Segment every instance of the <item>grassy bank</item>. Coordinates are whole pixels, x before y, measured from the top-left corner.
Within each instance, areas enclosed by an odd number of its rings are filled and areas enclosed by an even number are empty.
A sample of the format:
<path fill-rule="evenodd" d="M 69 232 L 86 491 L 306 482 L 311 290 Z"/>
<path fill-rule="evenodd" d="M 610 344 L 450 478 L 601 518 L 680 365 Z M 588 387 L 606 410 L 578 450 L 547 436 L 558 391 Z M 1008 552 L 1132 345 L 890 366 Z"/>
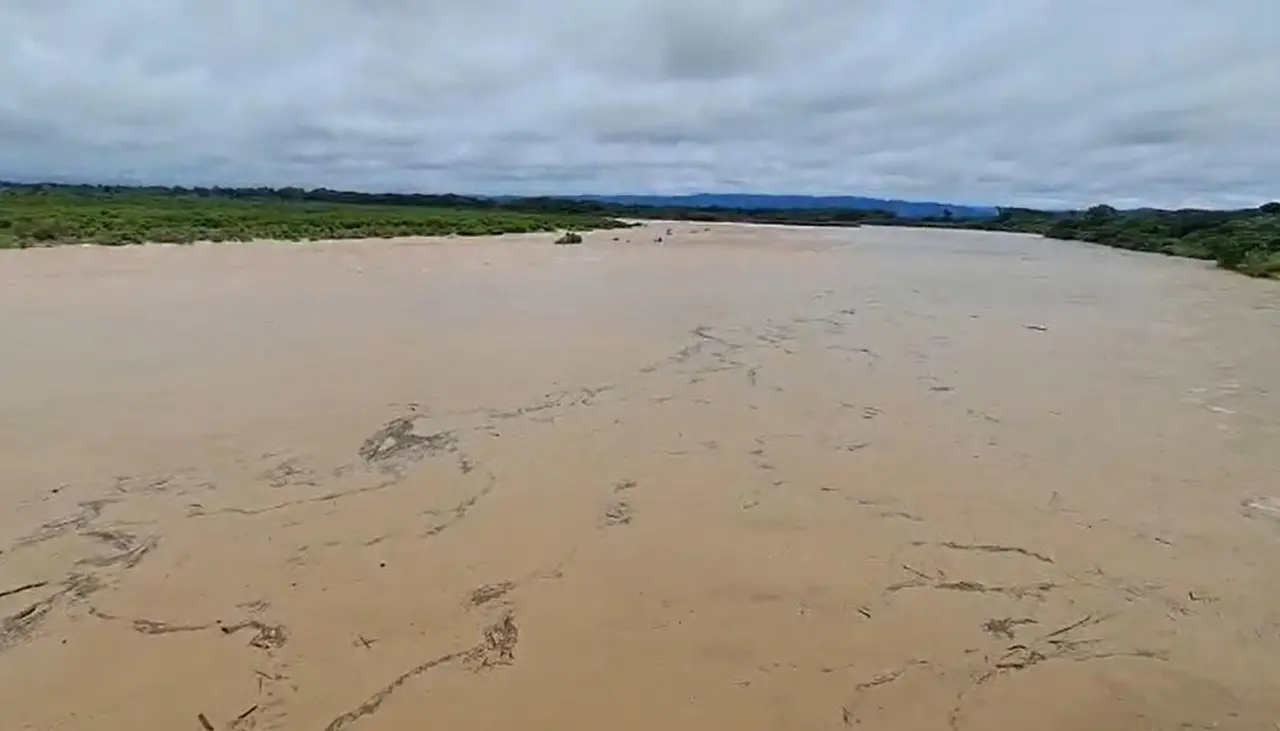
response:
<path fill-rule="evenodd" d="M 361 193 L 335 190 L 195 188 L 30 185 L 0 184 L 0 248 L 86 243 L 115 244 L 271 239 L 305 240 L 433 235 L 475 235 L 625 227 L 620 218 L 839 226 L 867 224 L 921 226 L 1034 233 L 1052 238 L 1085 241 L 1124 249 L 1213 260 L 1224 268 L 1255 276 L 1280 278 L 1280 203 L 1233 211 L 1189 210 L 1118 210 L 1106 205 L 1079 211 L 1049 211 L 1003 207 L 997 216 L 984 219 L 943 218 L 909 219 L 874 210 L 747 210 L 720 208 L 662 208 L 543 197 L 498 200 L 450 195 Z"/>
<path fill-rule="evenodd" d="M 435 205 L 414 206 L 379 201 L 353 202 L 298 199 L 283 195 L 233 195 L 225 192 L 50 186 L 9 186 L 0 191 L 0 249 L 84 243 L 123 245 L 147 242 L 244 241 L 256 239 L 301 240 L 410 236 L 477 235 L 619 228 L 626 225 L 611 216 L 591 212 L 544 211 L 516 206 L 473 206 L 465 199 L 441 196 Z"/>
<path fill-rule="evenodd" d="M 975 229 L 1037 233 L 1050 238 L 1083 241 L 1124 249 L 1215 261 L 1223 268 L 1258 277 L 1280 278 L 1280 203 L 1270 203 L 1256 208 L 1225 211 L 1188 209 L 1176 210 L 1119 210 L 1103 205 L 1080 211 L 1053 212 L 1010 208 L 1002 210 L 997 218 L 964 222 L 929 222 L 934 225 Z"/>

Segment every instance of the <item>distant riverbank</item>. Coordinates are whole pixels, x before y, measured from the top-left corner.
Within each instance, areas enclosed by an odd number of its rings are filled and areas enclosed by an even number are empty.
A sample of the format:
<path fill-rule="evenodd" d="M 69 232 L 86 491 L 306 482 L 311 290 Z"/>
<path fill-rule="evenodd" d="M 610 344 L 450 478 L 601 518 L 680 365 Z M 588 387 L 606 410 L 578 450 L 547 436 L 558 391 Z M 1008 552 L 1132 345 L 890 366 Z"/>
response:
<path fill-rule="evenodd" d="M 1124 249 L 1215 261 L 1223 268 L 1258 277 L 1280 278 L 1280 203 L 1269 203 L 1257 208 L 1226 211 L 1189 209 L 1173 210 L 1142 209 L 1125 211 L 1102 205 L 1082 211 L 1041 211 L 1029 209 L 1005 208 L 994 219 L 968 220 L 924 219 L 910 225 L 1004 231 L 1041 234 L 1049 238 L 1082 241 Z M 887 221 L 888 225 L 900 225 L 904 222 Z"/>
<path fill-rule="evenodd" d="M 849 227 L 872 225 L 970 229 L 1040 234 L 1050 238 L 1090 242 L 1118 248 L 1216 261 L 1220 267 L 1258 277 L 1280 277 L 1280 202 L 1242 210 L 1119 210 L 1102 204 L 1082 211 L 1052 211 L 1000 207 L 993 216 L 979 218 L 948 215 L 905 217 L 891 211 L 854 208 L 757 209 L 704 206 L 664 206 L 552 197 L 494 198 L 417 194 L 375 194 L 329 190 L 135 187 L 0 184 L 0 249 L 86 243 L 106 245 L 269 239 L 293 241 L 455 235 L 466 236 L 626 228 L 628 219 Z"/>
<path fill-rule="evenodd" d="M 146 243 L 193 243 L 198 241 L 309 240 L 457 235 L 472 236 L 576 230 L 625 228 L 629 225 L 609 216 L 587 213 L 522 210 L 517 207 L 409 206 L 380 203 L 355 203 L 297 200 L 284 198 L 165 193 L 144 189 L 17 188 L 0 191 L 0 248 L 23 248 L 72 244 L 124 245 Z"/>

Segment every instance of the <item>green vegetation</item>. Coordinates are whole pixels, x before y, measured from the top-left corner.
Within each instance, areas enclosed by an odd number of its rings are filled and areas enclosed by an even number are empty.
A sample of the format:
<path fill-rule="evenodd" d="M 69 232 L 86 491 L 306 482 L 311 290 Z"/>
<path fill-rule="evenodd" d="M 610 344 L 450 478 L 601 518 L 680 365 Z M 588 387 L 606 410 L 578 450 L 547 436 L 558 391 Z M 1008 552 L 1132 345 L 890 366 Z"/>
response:
<path fill-rule="evenodd" d="M 1036 233 L 1052 238 L 1078 240 L 1126 249 L 1213 260 L 1224 268 L 1252 275 L 1280 278 L 1280 202 L 1234 211 L 1140 209 L 1124 211 L 1100 205 L 1083 211 L 1049 211 L 1003 207 L 995 217 L 983 219 L 951 218 L 909 219 L 874 210 L 747 210 L 723 208 L 659 208 L 545 197 L 496 199 L 424 194 L 370 194 L 323 189 L 114 187 L 108 186 L 21 185 L 0 183 L 0 248 L 77 243 L 116 244 L 270 239 L 303 240 L 431 235 L 477 235 L 568 230 L 559 243 L 573 243 L 574 231 L 626 227 L 618 218 L 836 226 L 880 225 L 923 226 Z"/>
<path fill-rule="evenodd" d="M 227 241 L 256 239 L 306 240 L 424 235 L 476 235 L 564 230 L 587 230 L 626 227 L 617 218 L 855 226 L 861 221 L 892 216 L 884 212 L 847 210 L 807 210 L 803 211 L 653 208 L 544 197 L 494 199 L 449 195 L 409 194 L 376 194 L 320 189 L 133 187 L 0 183 L 0 248 L 86 243 L 113 245 L 153 242 Z"/>
<path fill-rule="evenodd" d="M 1258 208 L 1227 211 L 1185 209 L 1172 211 L 1151 209 L 1123 211 L 1102 204 L 1083 211 L 1051 212 L 1022 209 L 1002 209 L 996 218 L 965 222 L 946 222 L 944 226 L 1037 233 L 1050 238 L 1085 241 L 1123 249 L 1211 260 L 1223 268 L 1259 277 L 1280 277 L 1280 203 L 1272 202 Z"/>
<path fill-rule="evenodd" d="M 418 205 L 381 196 L 358 196 L 344 200 L 344 194 L 326 191 L 309 198 L 303 191 L 259 189 L 254 190 L 138 188 L 39 185 L 33 186 L 0 185 L 0 249 L 80 243 L 118 245 L 148 242 L 243 241 L 255 239 L 299 240 L 436 235 L 477 235 L 619 228 L 627 225 L 602 213 L 544 210 L 528 206 L 448 196 L 422 196 Z"/>

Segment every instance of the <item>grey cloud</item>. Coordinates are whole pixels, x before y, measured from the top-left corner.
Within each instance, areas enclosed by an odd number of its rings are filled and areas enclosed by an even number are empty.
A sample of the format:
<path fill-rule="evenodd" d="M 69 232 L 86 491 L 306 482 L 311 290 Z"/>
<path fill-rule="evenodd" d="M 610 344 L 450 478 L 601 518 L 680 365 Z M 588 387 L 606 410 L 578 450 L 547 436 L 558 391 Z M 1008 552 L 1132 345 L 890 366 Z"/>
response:
<path fill-rule="evenodd" d="M 1126 205 L 1250 205 L 1280 197 L 1280 49 L 1274 40 L 1280 9 L 1275 0 L 1018 0 L 739 0 L 731 4 L 716 0 L 381 0 L 10 0 L 0 5 L 0 177 L 188 183 L 301 185 L 384 190 L 544 193 L 734 190 L 859 194 L 1028 205 L 1087 205 L 1104 199 Z"/>

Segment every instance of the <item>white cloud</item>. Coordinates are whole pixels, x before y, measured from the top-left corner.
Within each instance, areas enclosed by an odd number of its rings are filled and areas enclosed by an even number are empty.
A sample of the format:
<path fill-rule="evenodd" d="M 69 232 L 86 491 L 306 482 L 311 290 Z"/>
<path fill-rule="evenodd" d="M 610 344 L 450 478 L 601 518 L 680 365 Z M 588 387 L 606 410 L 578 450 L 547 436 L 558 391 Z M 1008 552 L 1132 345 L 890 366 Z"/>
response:
<path fill-rule="evenodd" d="M 8 0 L 0 5 L 0 177 L 313 186 L 464 192 L 689 192 L 703 190 L 838 193 L 1006 204 L 1251 205 L 1280 196 L 1280 3 L 1271 0 L 721 0 L 120 0 Z"/>

